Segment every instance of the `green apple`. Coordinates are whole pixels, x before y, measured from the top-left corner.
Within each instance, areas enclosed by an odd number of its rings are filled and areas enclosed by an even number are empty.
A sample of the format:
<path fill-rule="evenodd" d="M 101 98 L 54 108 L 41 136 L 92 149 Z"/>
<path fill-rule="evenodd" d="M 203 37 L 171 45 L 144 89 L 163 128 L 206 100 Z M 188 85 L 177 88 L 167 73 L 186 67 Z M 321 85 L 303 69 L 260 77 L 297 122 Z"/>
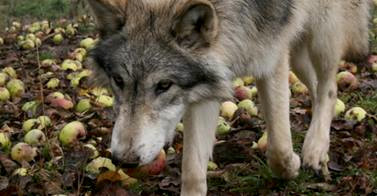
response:
<path fill-rule="evenodd" d="M 76 112 L 81 113 L 89 111 L 91 108 L 91 106 L 90 99 L 84 99 L 80 100 L 77 104 L 75 108 Z"/>
<path fill-rule="evenodd" d="M 17 74 L 14 68 L 12 67 L 7 67 L 3 68 L 2 72 L 8 75 L 9 77 L 14 79 L 17 78 Z"/>
<path fill-rule="evenodd" d="M 214 162 L 213 161 L 209 161 L 207 165 L 208 172 L 209 171 L 213 171 L 218 169 L 218 165 Z"/>
<path fill-rule="evenodd" d="M 11 97 L 20 97 L 24 94 L 25 90 L 24 84 L 21 80 L 15 79 L 11 79 L 7 84 L 7 86 L 6 86 L 10 93 Z"/>
<path fill-rule="evenodd" d="M 35 46 L 36 46 L 34 41 L 29 39 L 27 39 L 23 41 L 19 43 L 21 43 L 21 48 L 27 50 L 29 50 L 35 48 Z"/>
<path fill-rule="evenodd" d="M 60 82 L 60 80 L 56 78 L 51 78 L 53 79 L 50 79 L 46 85 L 47 85 L 47 88 L 52 89 L 54 89 L 58 87 Z"/>
<path fill-rule="evenodd" d="M 232 85 L 233 83 L 233 88 L 238 88 L 236 87 L 244 86 L 245 85 L 243 80 L 240 78 L 235 78 L 237 79 L 233 80 Z"/>
<path fill-rule="evenodd" d="M 39 121 L 39 127 L 37 128 L 42 129 L 43 129 L 52 125 L 51 120 L 48 116 L 40 116 L 36 119 Z"/>
<path fill-rule="evenodd" d="M 11 142 L 7 133 L 1 132 L 0 133 L 0 148 L 3 150 L 7 151 L 11 145 Z"/>
<path fill-rule="evenodd" d="M 299 82 L 295 82 L 291 87 L 292 92 L 295 94 L 306 94 L 308 93 L 308 89 L 307 88 L 302 82 L 298 81 Z"/>
<path fill-rule="evenodd" d="M 266 132 L 264 132 L 262 136 L 258 141 L 257 144 L 258 144 L 258 148 L 262 151 L 263 151 L 263 152 L 267 150 L 268 140 L 268 133 Z"/>
<path fill-rule="evenodd" d="M 113 97 L 112 97 L 105 95 L 100 95 L 100 97 L 99 95 L 95 101 L 96 105 L 100 106 L 101 107 L 112 107 L 113 105 L 114 100 Z"/>
<path fill-rule="evenodd" d="M 360 122 L 364 119 L 366 118 L 367 113 L 363 108 L 359 107 L 354 107 L 350 109 L 346 112 L 345 117 L 346 120 L 354 120 Z"/>
<path fill-rule="evenodd" d="M 249 85 L 253 84 L 255 82 L 255 78 L 252 76 L 244 76 L 246 77 L 242 77 L 242 79 L 244 83 L 244 85 L 248 86 Z"/>
<path fill-rule="evenodd" d="M 46 137 L 44 133 L 40 130 L 38 129 L 34 129 L 27 132 L 27 133 L 24 137 L 25 144 L 26 143 L 30 145 L 35 146 L 43 145 L 43 141 L 44 142 L 46 141 Z"/>
<path fill-rule="evenodd" d="M 95 47 L 96 41 L 94 39 L 90 38 L 87 38 L 80 41 L 80 47 L 85 48 L 87 50 L 89 50 Z"/>
<path fill-rule="evenodd" d="M 218 122 L 218 124 L 216 130 L 216 134 L 219 135 L 223 135 L 228 134 L 231 130 L 231 126 L 227 123 L 223 117 L 219 117 Z"/>
<path fill-rule="evenodd" d="M 80 139 L 86 136 L 86 131 L 84 126 L 81 122 L 77 121 L 73 121 L 65 125 L 59 134 L 59 139 L 63 145 L 70 145 L 74 143 Z"/>
<path fill-rule="evenodd" d="M 334 108 L 335 113 L 335 117 L 339 117 L 341 113 L 342 113 L 344 112 L 346 107 L 344 103 L 344 102 L 339 99 L 337 99 L 335 106 L 335 110 Z"/>
<path fill-rule="evenodd" d="M 59 45 L 63 42 L 64 38 L 62 34 L 60 33 L 56 34 L 54 37 L 53 35 L 53 40 L 54 44 Z"/>
<path fill-rule="evenodd" d="M 89 149 L 91 153 L 91 157 L 89 158 L 93 159 L 99 156 L 99 153 L 95 146 L 91 144 L 86 144 L 83 146 Z"/>
<path fill-rule="evenodd" d="M 100 174 L 101 169 L 104 168 L 105 168 L 111 171 L 115 171 L 116 169 L 115 165 L 112 163 L 111 159 L 106 158 L 102 157 L 99 157 L 93 160 L 85 167 L 85 171 L 92 175 L 96 175 Z"/>
<path fill-rule="evenodd" d="M 82 64 L 78 61 L 73 60 L 69 59 L 65 59 L 67 60 L 64 60 L 61 66 L 62 70 L 69 70 L 76 71 L 82 68 Z"/>
<path fill-rule="evenodd" d="M 24 161 L 29 162 L 33 160 L 37 154 L 36 149 L 31 146 L 28 144 L 21 142 L 12 147 L 11 152 L 11 158 L 16 161 L 21 163 Z"/>
<path fill-rule="evenodd" d="M 240 102 L 239 101 L 238 108 L 242 108 L 246 110 L 251 116 L 257 116 L 258 114 L 258 110 L 254 103 L 254 101 L 253 103 L 250 99 L 246 99 L 244 100 Z"/>
<path fill-rule="evenodd" d="M 22 128 L 24 132 L 28 132 L 39 125 L 39 120 L 35 119 L 29 119 L 25 121 L 24 122 Z"/>
<path fill-rule="evenodd" d="M 3 102 L 5 102 L 9 100 L 10 98 L 10 93 L 7 88 L 1 87 L 0 88 L 0 103 Z"/>
<path fill-rule="evenodd" d="M 51 67 L 52 65 L 56 65 L 56 60 L 52 59 L 46 59 L 42 61 L 41 64 L 42 67 Z"/>
<path fill-rule="evenodd" d="M 4 86 L 8 80 L 9 77 L 8 76 L 6 73 L 0 72 L 0 86 Z"/>

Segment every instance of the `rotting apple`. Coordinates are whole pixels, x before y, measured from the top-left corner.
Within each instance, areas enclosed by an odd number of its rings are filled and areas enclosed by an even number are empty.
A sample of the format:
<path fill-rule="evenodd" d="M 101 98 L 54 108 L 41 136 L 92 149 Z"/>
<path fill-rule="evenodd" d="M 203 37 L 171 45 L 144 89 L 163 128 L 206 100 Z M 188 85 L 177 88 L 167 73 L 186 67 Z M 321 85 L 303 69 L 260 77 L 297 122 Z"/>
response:
<path fill-rule="evenodd" d="M 84 126 L 81 122 L 77 121 L 73 121 L 65 125 L 59 134 L 59 139 L 63 145 L 70 145 L 82 138 L 86 136 L 86 131 Z"/>
<path fill-rule="evenodd" d="M 12 147 L 11 152 L 11 158 L 16 161 L 20 163 L 24 161 L 29 162 L 33 160 L 37 154 L 36 149 L 31 146 L 28 144 L 21 142 Z"/>

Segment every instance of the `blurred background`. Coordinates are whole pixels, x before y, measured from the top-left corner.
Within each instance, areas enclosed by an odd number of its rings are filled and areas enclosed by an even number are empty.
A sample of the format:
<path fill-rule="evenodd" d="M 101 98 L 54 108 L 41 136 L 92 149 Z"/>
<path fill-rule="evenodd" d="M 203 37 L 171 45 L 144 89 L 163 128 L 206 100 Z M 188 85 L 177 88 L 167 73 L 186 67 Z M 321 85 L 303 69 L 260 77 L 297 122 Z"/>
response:
<path fill-rule="evenodd" d="M 3 29 L 11 24 L 12 21 L 16 20 L 23 23 L 28 23 L 32 21 L 45 19 L 49 20 L 53 20 L 64 17 L 64 18 L 73 19 L 83 14 L 88 13 L 89 9 L 85 0 L 0 0 L 0 28 Z"/>

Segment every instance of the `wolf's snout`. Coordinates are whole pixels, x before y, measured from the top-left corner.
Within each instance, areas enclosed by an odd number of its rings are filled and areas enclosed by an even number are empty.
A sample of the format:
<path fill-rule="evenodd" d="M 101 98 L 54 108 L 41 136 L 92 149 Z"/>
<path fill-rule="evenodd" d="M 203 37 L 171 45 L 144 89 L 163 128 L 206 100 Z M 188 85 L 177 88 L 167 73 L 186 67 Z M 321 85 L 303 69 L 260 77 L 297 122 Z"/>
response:
<path fill-rule="evenodd" d="M 140 157 L 134 154 L 126 155 L 119 153 L 114 152 L 113 151 L 112 156 L 113 163 L 119 166 L 127 168 L 134 168 L 139 166 L 140 162 Z"/>

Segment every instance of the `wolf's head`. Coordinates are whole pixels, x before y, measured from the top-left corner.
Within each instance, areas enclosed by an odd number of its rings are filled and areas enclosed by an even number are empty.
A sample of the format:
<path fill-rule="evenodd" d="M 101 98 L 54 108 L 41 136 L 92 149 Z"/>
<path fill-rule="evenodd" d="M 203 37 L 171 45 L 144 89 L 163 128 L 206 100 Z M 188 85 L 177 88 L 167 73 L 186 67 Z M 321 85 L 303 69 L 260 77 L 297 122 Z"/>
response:
<path fill-rule="evenodd" d="M 213 61 L 208 59 L 205 55 L 211 50 L 217 39 L 217 17 L 214 7 L 209 1 L 201 0 L 163 0 L 159 1 L 151 0 L 89 0 L 95 14 L 102 39 L 91 53 L 97 82 L 110 86 L 114 94 L 116 101 L 117 118 L 112 135 L 111 148 L 114 158 L 126 163 L 146 164 L 153 160 L 164 145 L 172 140 L 176 124 L 180 121 L 186 109 L 190 104 L 207 99 L 221 99 L 230 95 L 226 75 L 220 68 L 215 66 Z"/>

